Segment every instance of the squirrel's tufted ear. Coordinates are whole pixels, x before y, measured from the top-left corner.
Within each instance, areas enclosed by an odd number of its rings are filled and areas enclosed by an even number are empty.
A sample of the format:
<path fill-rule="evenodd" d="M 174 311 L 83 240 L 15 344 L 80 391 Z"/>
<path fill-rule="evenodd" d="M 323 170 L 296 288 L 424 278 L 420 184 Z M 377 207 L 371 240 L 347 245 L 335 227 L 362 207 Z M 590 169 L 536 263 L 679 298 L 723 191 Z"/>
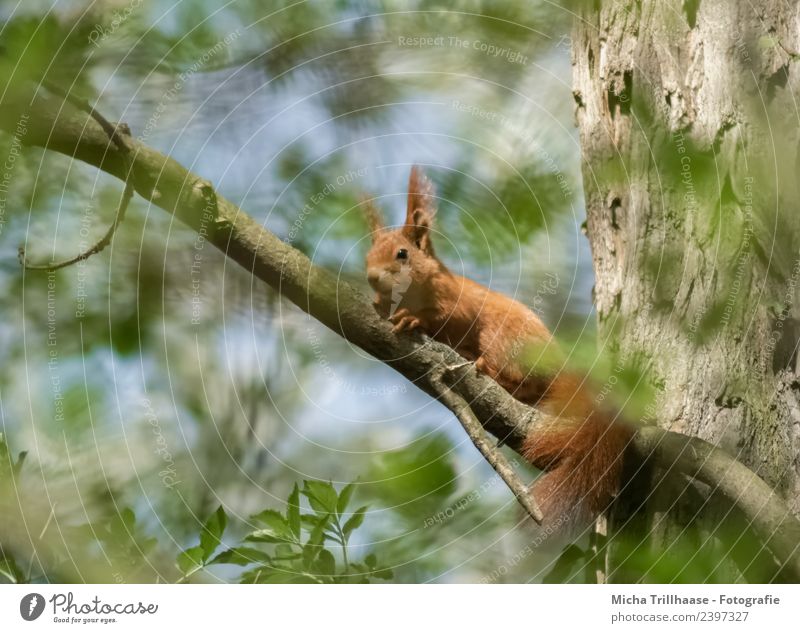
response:
<path fill-rule="evenodd" d="M 435 190 L 431 181 L 422 171 L 419 166 L 414 165 L 411 170 L 408 191 L 407 213 L 403 233 L 423 251 L 433 254 L 433 248 L 430 237 L 430 230 L 436 210 L 435 203 Z"/>
<path fill-rule="evenodd" d="M 365 194 L 360 197 L 360 203 L 363 212 L 368 224 L 371 233 L 372 241 L 374 242 L 378 232 L 384 228 L 384 222 L 381 214 L 374 202 L 374 198 L 369 197 Z"/>

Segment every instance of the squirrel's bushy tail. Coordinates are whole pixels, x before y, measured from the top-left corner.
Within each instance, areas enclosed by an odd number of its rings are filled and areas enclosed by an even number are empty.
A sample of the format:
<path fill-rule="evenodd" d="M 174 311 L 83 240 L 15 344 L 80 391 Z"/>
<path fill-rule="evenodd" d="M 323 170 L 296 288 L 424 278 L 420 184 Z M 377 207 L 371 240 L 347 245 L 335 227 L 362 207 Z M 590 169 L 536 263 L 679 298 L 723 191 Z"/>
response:
<path fill-rule="evenodd" d="M 532 491 L 545 516 L 545 525 L 585 527 L 606 509 L 621 487 L 623 478 L 623 456 L 633 433 L 632 429 L 609 413 L 596 408 L 579 380 L 573 377 L 561 376 L 554 381 L 540 406 L 552 417 L 552 421 L 534 431 L 526 440 L 523 447 L 523 455 L 530 463 L 544 472 L 533 485 Z"/>

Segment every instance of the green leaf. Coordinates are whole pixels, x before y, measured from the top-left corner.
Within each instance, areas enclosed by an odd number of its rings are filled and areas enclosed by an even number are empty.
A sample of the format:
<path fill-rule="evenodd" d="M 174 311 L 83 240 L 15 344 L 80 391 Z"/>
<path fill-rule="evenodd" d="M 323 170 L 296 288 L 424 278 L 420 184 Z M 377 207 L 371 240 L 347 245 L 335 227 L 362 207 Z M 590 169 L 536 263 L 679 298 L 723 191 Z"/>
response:
<path fill-rule="evenodd" d="M 222 506 L 219 506 L 215 513 L 209 518 L 204 526 L 200 535 L 200 545 L 202 552 L 202 558 L 203 562 L 207 561 L 221 543 L 221 538 L 225 530 L 227 523 L 227 517 Z"/>
<path fill-rule="evenodd" d="M 301 523 L 299 497 L 299 489 L 296 483 L 295 483 L 287 501 L 287 520 L 291 531 L 295 538 L 299 540 L 301 533 Z"/>
<path fill-rule="evenodd" d="M 150 552 L 156 548 L 158 544 L 158 540 L 154 537 L 144 537 L 140 540 L 139 545 L 142 553 L 146 553 Z"/>
<path fill-rule="evenodd" d="M 382 579 L 389 580 L 393 578 L 393 570 L 386 568 L 388 569 L 374 570 L 370 573 L 376 577 Z"/>
<path fill-rule="evenodd" d="M 335 575 L 335 559 L 332 553 L 326 549 L 322 549 L 319 553 L 316 566 L 317 571 L 322 574 L 331 576 Z"/>
<path fill-rule="evenodd" d="M 353 514 L 344 525 L 343 530 L 345 537 L 349 536 L 352 532 L 362 525 L 368 506 L 363 506 L 354 512 Z"/>
<path fill-rule="evenodd" d="M 364 562 L 369 569 L 374 569 L 377 564 L 377 558 L 375 554 L 371 553 L 365 557 Z"/>
<path fill-rule="evenodd" d="M 411 521 L 434 514 L 448 504 L 448 499 L 456 490 L 457 475 L 452 456 L 456 453 L 451 439 L 443 434 L 433 435 L 427 432 L 401 449 L 381 454 L 368 476 L 374 483 L 367 485 L 365 490 L 358 490 L 373 496 L 381 501 L 381 505 Z"/>
<path fill-rule="evenodd" d="M 293 560 L 299 558 L 301 554 L 294 549 L 291 545 L 283 543 L 276 546 L 274 554 L 276 559 L 285 560 Z"/>
<path fill-rule="evenodd" d="M 355 489 L 355 481 L 346 485 L 341 491 L 339 495 L 336 507 L 336 511 L 339 516 L 344 514 Z"/>
<path fill-rule="evenodd" d="M 338 496 L 335 489 L 331 483 L 319 481 L 305 481 L 302 493 L 307 497 L 312 508 L 317 514 L 322 514 L 326 513 L 331 514 L 335 512 L 338 499 Z"/>
<path fill-rule="evenodd" d="M 245 537 L 245 540 L 258 542 L 275 543 L 294 543 L 299 542 L 289 524 L 282 514 L 274 510 L 267 509 L 252 517 L 252 520 L 266 526 L 264 529 L 256 530 Z"/>
<path fill-rule="evenodd" d="M 257 514 L 252 517 L 253 521 L 260 523 L 273 531 L 277 535 L 287 540 L 292 540 L 293 533 L 288 522 L 280 512 L 274 510 L 268 509 Z"/>
<path fill-rule="evenodd" d="M 136 517 L 134 512 L 130 507 L 126 507 L 119 513 L 119 518 L 123 527 L 127 529 L 128 532 L 133 533 L 135 530 L 136 521 Z"/>
<path fill-rule="evenodd" d="M 195 546 L 180 553 L 177 558 L 177 568 L 186 576 L 187 576 L 203 567 L 203 557 L 204 551 L 201 546 Z"/>
<path fill-rule="evenodd" d="M 320 545 L 324 542 L 325 538 L 325 530 L 326 522 L 320 522 L 316 528 L 312 532 L 306 544 L 311 544 Z"/>
<path fill-rule="evenodd" d="M 252 584 L 256 583 L 260 584 L 284 582 L 287 583 L 292 582 L 294 578 L 298 573 L 290 569 L 278 566 L 261 566 L 243 573 L 240 582 L 244 584 Z"/>
<path fill-rule="evenodd" d="M 324 534 L 326 540 L 331 540 L 342 545 L 344 545 L 340 536 L 338 533 L 328 530 L 326 530 Z"/>
<path fill-rule="evenodd" d="M 254 563 L 270 563 L 272 559 L 268 554 L 256 548 L 242 547 L 236 547 L 225 550 L 219 554 L 207 564 L 232 564 L 244 566 Z"/>
<path fill-rule="evenodd" d="M 303 548 L 303 562 L 306 568 L 310 567 L 320 550 L 325 539 L 325 528 L 326 522 L 320 522 L 313 530 L 307 542 Z"/>
<path fill-rule="evenodd" d="M 275 544 L 280 543 L 294 542 L 294 537 L 281 534 L 270 528 L 264 528 L 252 532 L 245 536 L 244 540 L 251 542 L 258 542 Z"/>
<path fill-rule="evenodd" d="M 268 572 L 266 567 L 260 567 L 258 568 L 246 571 L 240 576 L 239 583 L 242 584 L 255 584 L 261 582 L 261 575 L 266 576 Z"/>
<path fill-rule="evenodd" d="M 280 568 L 270 567 L 263 567 L 245 572 L 241 578 L 241 582 L 245 584 L 286 584 L 309 583 L 317 583 L 321 584 L 323 581 L 312 574 L 306 572 Z"/>
<path fill-rule="evenodd" d="M 322 521 L 326 526 L 331 520 L 331 514 L 323 514 L 319 515 L 313 514 L 301 514 L 301 522 L 308 530 L 312 530 Z"/>

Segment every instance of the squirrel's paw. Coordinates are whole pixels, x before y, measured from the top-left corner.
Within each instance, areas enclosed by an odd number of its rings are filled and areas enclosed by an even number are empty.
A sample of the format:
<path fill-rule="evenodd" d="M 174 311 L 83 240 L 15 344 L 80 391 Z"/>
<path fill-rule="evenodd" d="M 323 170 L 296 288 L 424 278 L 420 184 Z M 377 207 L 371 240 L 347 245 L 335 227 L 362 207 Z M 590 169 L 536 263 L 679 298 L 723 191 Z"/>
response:
<path fill-rule="evenodd" d="M 395 324 L 392 330 L 395 334 L 401 333 L 405 331 L 412 331 L 420 328 L 421 324 L 420 320 L 418 318 L 411 316 L 406 316 L 398 320 Z"/>
<path fill-rule="evenodd" d="M 404 309 L 399 310 L 389 317 L 389 321 L 395 324 L 391 331 L 396 334 L 406 331 L 410 331 L 421 328 L 422 322 L 417 318 Z"/>

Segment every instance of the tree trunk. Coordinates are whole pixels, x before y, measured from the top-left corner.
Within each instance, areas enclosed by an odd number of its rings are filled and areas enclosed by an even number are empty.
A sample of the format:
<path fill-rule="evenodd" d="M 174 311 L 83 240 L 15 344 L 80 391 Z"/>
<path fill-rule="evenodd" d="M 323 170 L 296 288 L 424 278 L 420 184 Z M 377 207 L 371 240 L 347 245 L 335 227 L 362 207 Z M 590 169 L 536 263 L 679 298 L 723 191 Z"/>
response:
<path fill-rule="evenodd" d="M 722 0 L 645 0 L 594 2 L 578 16 L 573 35 L 574 99 L 582 149 L 588 232 L 596 278 L 595 297 L 601 344 L 618 358 L 615 371 L 634 365 L 657 394 L 648 407 L 627 416 L 709 441 L 747 465 L 784 496 L 796 516 L 800 511 L 800 382 L 797 377 L 798 310 L 795 299 L 800 270 L 797 165 L 800 134 L 796 96 L 800 14 L 799 5 L 773 0 L 751 3 Z M 611 544 L 606 559 L 609 580 L 780 580 L 780 569 L 741 551 L 741 533 L 731 541 L 723 528 L 737 524 L 730 508 L 710 501 L 710 490 L 693 485 L 659 486 L 657 473 L 648 473 L 643 498 L 639 478 L 623 493 L 611 518 Z M 631 497 L 646 505 L 631 521 Z M 719 566 L 720 552 L 730 562 Z M 696 562 L 694 576 L 685 569 Z M 718 564 L 704 568 L 705 558 Z"/>

